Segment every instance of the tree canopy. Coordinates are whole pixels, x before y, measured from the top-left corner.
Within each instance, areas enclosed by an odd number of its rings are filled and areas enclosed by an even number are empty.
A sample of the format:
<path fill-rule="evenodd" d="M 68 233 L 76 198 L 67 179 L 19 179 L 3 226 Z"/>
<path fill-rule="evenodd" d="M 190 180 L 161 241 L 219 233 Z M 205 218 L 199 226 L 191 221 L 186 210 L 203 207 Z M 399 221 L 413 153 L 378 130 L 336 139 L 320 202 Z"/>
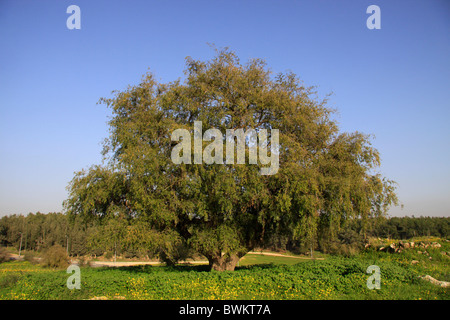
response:
<path fill-rule="evenodd" d="M 99 99 L 111 109 L 110 134 L 102 151 L 106 161 L 104 165 L 97 165 L 77 173 L 69 185 L 69 197 L 65 202 L 66 211 L 71 215 L 91 219 L 121 219 L 145 227 L 148 233 L 159 236 L 168 255 L 175 259 L 180 248 L 188 247 L 204 255 L 214 270 L 233 270 L 238 260 L 251 249 L 263 245 L 276 235 L 285 235 L 313 244 L 321 233 L 333 238 L 346 222 L 359 217 L 363 221 L 386 214 L 388 207 L 397 202 L 394 183 L 375 172 L 381 161 L 378 151 L 370 145 L 370 136 L 360 133 L 341 133 L 333 116 L 335 111 L 327 105 L 327 99 L 318 99 L 314 87 L 306 87 L 295 74 L 288 72 L 274 75 L 263 60 L 254 58 L 242 64 L 235 53 L 227 49 L 220 49 L 210 61 L 200 61 L 187 57 L 184 79 L 160 84 L 152 73 L 147 73 L 139 84 L 113 93 L 113 97 Z M 194 124 L 201 122 L 202 134 L 209 129 L 217 129 L 223 133 L 231 129 L 253 130 L 258 133 L 265 129 L 271 137 L 276 128 L 280 134 L 277 149 L 270 148 L 269 154 L 276 152 L 279 164 L 277 174 L 261 175 L 259 169 L 268 167 L 264 161 L 239 163 L 173 163 L 171 155 L 176 144 L 171 135 L 176 129 L 185 129 L 194 137 Z M 226 134 L 214 137 L 214 142 L 226 143 Z M 206 150 L 213 142 L 203 139 L 201 150 Z M 245 147 L 246 157 L 250 156 L 251 142 L 247 140 Z M 265 147 L 271 147 L 268 138 Z"/>

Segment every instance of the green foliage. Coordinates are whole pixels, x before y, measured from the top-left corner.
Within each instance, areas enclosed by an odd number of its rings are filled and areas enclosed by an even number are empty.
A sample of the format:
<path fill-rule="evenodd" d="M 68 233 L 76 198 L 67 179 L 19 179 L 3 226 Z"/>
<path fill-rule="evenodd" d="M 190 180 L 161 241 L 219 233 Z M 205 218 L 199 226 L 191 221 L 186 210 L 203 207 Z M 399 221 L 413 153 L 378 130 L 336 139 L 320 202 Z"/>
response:
<path fill-rule="evenodd" d="M 448 300 L 450 297 L 447 289 L 429 283 L 418 278 L 422 271 L 411 265 L 388 259 L 386 255 L 374 256 L 361 256 L 349 258 L 341 257 L 331 257 L 323 261 L 306 261 L 291 266 L 270 264 L 238 267 L 235 272 L 207 272 L 208 266 L 193 266 L 159 267 L 145 266 L 110 268 L 81 268 L 82 281 L 80 290 L 70 290 L 66 287 L 67 273 L 63 270 L 51 270 L 31 265 L 26 262 L 14 262 L 0 265 L 0 282 L 5 284 L 0 290 L 0 299 L 90 299 L 95 297 L 104 296 L 111 300 L 120 297 L 128 299 L 225 299 L 229 300 L 266 299 L 279 299 L 284 300 L 295 299 L 381 299 L 390 300 L 441 299 Z M 374 264 L 379 265 L 381 272 L 381 290 L 371 290 L 367 288 L 366 283 L 369 276 L 366 272 L 367 267 Z M 4 278 L 5 274 L 13 278 Z"/>
<path fill-rule="evenodd" d="M 0 289 L 7 288 L 14 286 L 18 281 L 20 279 L 20 275 L 16 274 L 6 274 L 6 275 L 1 277 L 0 280 Z"/>

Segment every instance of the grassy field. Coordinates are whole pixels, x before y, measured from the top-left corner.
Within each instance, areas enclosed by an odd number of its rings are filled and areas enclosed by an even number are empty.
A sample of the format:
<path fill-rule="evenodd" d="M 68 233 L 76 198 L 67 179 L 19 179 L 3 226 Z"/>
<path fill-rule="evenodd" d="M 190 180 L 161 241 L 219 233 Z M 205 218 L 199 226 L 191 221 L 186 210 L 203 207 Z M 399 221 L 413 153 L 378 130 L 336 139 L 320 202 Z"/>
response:
<path fill-rule="evenodd" d="M 0 299 L 35 299 L 40 300 L 65 299 L 240 299 L 356 299 L 449 300 L 449 288 L 440 287 L 418 278 L 427 274 L 439 280 L 449 281 L 449 256 L 443 252 L 450 252 L 449 242 L 443 241 L 441 248 L 427 248 L 427 256 L 418 248 L 406 250 L 401 253 L 389 253 L 373 250 L 351 257 L 328 256 L 323 260 L 315 260 L 255 254 L 250 254 L 244 257 L 234 272 L 210 272 L 206 265 L 167 267 L 163 266 L 103 267 L 99 268 L 81 267 L 81 289 L 67 289 L 66 282 L 69 276 L 65 270 L 48 269 L 25 261 L 13 261 L 0 264 Z M 381 289 L 368 290 L 366 282 L 369 276 L 366 271 L 369 265 L 378 265 L 381 271 Z"/>

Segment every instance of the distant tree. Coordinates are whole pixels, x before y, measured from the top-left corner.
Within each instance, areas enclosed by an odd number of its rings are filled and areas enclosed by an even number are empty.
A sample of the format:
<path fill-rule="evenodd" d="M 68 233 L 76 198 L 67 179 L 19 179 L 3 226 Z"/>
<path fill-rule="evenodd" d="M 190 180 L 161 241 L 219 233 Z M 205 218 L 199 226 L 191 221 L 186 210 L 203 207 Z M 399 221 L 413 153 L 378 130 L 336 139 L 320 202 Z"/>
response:
<path fill-rule="evenodd" d="M 214 270 L 233 270 L 238 260 L 254 247 L 266 245 L 277 234 L 300 240 L 312 247 L 316 242 L 321 228 L 325 228 L 332 234 L 336 235 L 345 221 L 356 218 L 365 220 L 385 214 L 388 206 L 396 202 L 393 183 L 373 173 L 380 161 L 378 152 L 370 144 L 368 136 L 360 133 L 339 133 L 337 124 L 332 120 L 333 110 L 326 106 L 327 100 L 317 100 L 314 88 L 304 86 L 294 73 L 284 73 L 273 76 L 263 60 L 254 59 L 243 65 L 232 51 L 220 49 L 212 60 L 204 62 L 186 58 L 185 81 L 179 80 L 165 84 L 158 83 L 153 75 L 147 73 L 139 85 L 130 87 L 108 99 L 100 99 L 112 110 L 113 116 L 109 123 L 111 135 L 104 146 L 103 154 L 109 162 L 104 166 L 96 166 L 76 174 L 69 186 L 70 195 L 64 206 L 69 214 L 99 219 L 108 216 L 124 219 L 132 224 L 136 221 L 143 221 L 149 229 L 166 236 L 163 247 L 172 249 L 180 245 L 188 245 L 205 256 Z M 272 149 L 270 144 L 265 145 L 270 152 L 279 154 L 279 171 L 273 175 L 261 175 L 259 170 L 267 166 L 260 161 L 256 164 L 238 164 L 227 162 L 223 164 L 175 164 L 170 157 L 175 144 L 170 137 L 175 129 L 187 129 L 193 137 L 194 121 L 201 121 L 203 132 L 214 127 L 224 134 L 227 129 L 253 129 L 257 132 L 267 128 L 270 141 L 274 129 L 279 129 L 279 149 Z M 217 140 L 225 145 L 225 136 Z M 247 142 L 246 155 L 250 152 Z"/>
<path fill-rule="evenodd" d="M 0 263 L 6 262 L 10 260 L 10 255 L 9 253 L 5 248 L 1 247 L 0 248 Z"/>
<path fill-rule="evenodd" d="M 70 263 L 69 258 L 66 251 L 62 246 L 58 245 L 55 245 L 51 247 L 47 249 L 46 249 L 42 257 L 41 264 L 46 267 L 57 268 L 66 268 L 69 264 Z"/>

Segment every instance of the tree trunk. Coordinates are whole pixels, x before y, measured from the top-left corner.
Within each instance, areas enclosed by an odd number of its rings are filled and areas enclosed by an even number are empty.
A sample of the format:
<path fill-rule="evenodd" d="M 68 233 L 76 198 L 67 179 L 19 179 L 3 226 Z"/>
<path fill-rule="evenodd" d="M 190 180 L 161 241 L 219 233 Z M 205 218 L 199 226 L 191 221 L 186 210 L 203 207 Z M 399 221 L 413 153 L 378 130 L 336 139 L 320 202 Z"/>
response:
<path fill-rule="evenodd" d="M 240 258 L 238 255 L 221 255 L 223 256 L 218 256 L 210 257 L 208 258 L 210 267 L 211 267 L 211 270 L 222 271 L 234 271 L 235 268 Z"/>

